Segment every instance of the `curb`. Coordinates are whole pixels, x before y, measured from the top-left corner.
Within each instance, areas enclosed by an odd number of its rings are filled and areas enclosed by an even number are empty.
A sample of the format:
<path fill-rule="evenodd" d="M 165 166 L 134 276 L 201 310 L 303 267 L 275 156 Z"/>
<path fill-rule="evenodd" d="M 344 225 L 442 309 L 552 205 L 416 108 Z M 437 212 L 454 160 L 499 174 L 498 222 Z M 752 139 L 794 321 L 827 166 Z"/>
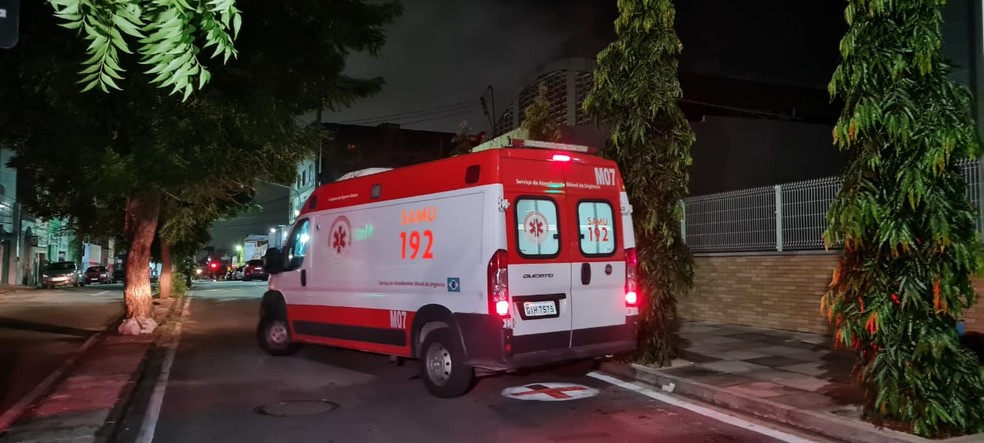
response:
<path fill-rule="evenodd" d="M 130 410 L 138 388 L 145 380 L 150 365 L 164 335 L 160 333 L 145 351 L 139 364 L 120 394 L 116 403 L 103 424 L 96 432 L 94 442 L 99 443 L 107 443 L 113 441 L 119 433 L 126 413 Z M 183 307 L 188 301 L 188 294 L 176 298 L 163 318 L 162 325 L 172 321 L 175 314 L 180 315 L 181 311 L 178 306 Z"/>
<path fill-rule="evenodd" d="M 89 336 L 78 350 L 66 360 L 39 384 L 32 389 L 28 394 L 2 414 L 0 414 L 0 435 L 7 431 L 14 423 L 22 417 L 25 412 L 45 395 L 51 392 L 55 385 L 63 379 L 66 372 L 76 364 L 81 358 L 95 343 L 101 339 L 113 324 L 117 323 L 120 319 L 116 319 L 105 329 Z"/>
<path fill-rule="evenodd" d="M 607 362 L 601 364 L 601 370 L 615 376 L 631 379 L 654 387 L 661 390 L 663 386 L 674 384 L 673 394 L 691 398 L 738 412 L 777 422 L 830 438 L 855 443 L 894 443 L 898 442 L 913 443 L 968 443 L 981 441 L 982 434 L 971 435 L 946 439 L 932 440 L 885 428 L 879 428 L 869 423 L 846 419 L 830 413 L 806 410 L 760 398 L 735 392 L 683 378 L 663 373 L 658 370 L 635 364 L 629 365 Z"/>

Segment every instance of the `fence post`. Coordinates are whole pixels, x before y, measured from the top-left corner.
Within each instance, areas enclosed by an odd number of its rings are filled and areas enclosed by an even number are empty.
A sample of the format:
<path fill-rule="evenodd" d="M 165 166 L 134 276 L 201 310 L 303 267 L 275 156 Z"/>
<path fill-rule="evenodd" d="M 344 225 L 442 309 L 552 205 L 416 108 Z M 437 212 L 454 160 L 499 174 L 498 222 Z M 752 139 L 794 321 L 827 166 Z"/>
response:
<path fill-rule="evenodd" d="M 775 195 L 775 223 L 776 235 L 775 239 L 776 243 L 776 250 L 780 252 L 783 250 L 782 223 L 782 204 L 781 185 L 774 185 Z"/>
<path fill-rule="evenodd" d="M 680 228 L 681 236 L 682 241 L 686 244 L 686 204 L 684 200 L 682 200 L 678 203 L 680 204 L 681 214 Z"/>

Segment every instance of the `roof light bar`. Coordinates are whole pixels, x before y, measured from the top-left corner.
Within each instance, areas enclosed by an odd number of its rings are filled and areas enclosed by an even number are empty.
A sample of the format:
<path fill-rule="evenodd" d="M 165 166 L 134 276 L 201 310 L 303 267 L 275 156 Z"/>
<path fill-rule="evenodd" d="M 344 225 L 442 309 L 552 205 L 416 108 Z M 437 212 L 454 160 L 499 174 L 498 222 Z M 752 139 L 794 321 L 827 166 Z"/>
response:
<path fill-rule="evenodd" d="M 551 149 L 585 153 L 591 153 L 596 152 L 596 149 L 585 145 L 577 145 L 533 140 L 511 139 L 511 147 L 516 148 L 532 148 Z"/>

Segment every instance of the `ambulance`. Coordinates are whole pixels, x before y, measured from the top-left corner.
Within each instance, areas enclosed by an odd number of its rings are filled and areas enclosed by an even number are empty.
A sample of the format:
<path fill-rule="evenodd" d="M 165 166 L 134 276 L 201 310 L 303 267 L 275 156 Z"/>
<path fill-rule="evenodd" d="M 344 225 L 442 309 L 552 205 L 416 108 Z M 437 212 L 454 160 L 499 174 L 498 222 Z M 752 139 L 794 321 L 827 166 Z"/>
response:
<path fill-rule="evenodd" d="M 630 207 L 617 164 L 600 157 L 590 147 L 512 139 L 502 147 L 396 169 L 376 168 L 354 172 L 313 191 L 290 230 L 282 249 L 268 248 L 265 267 L 271 278 L 261 303 L 257 336 L 261 348 L 272 355 L 291 355 L 303 344 L 331 346 L 419 360 L 422 383 L 433 396 L 448 398 L 464 395 L 474 384 L 476 369 L 486 373 L 598 358 L 636 350 L 640 296 L 636 288 L 636 255 Z"/>

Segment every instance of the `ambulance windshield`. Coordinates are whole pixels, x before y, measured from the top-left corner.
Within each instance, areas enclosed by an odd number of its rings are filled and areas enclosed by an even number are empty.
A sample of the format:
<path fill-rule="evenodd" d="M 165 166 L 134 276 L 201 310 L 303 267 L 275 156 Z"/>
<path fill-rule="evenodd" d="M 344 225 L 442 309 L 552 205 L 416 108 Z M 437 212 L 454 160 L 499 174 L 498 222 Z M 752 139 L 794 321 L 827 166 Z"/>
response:
<path fill-rule="evenodd" d="M 299 268 L 303 262 L 310 239 L 309 228 L 309 220 L 304 220 L 300 222 L 292 233 L 287 251 L 288 265 L 288 270 L 295 270 Z"/>

